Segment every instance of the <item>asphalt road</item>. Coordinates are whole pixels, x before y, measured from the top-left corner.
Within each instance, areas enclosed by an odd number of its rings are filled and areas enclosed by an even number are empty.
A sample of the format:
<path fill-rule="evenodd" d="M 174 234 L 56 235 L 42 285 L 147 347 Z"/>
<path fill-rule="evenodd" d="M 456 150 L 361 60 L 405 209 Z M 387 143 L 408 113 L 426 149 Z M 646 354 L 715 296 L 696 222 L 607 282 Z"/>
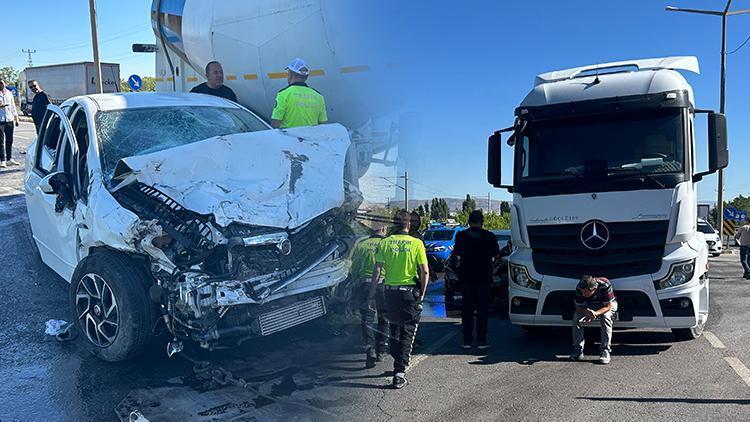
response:
<path fill-rule="evenodd" d="M 747 299 L 750 283 L 742 279 L 737 255 L 726 255 L 711 260 L 711 310 L 706 335 L 695 341 L 675 342 L 670 332 L 654 330 L 615 331 L 611 365 L 595 365 L 596 344 L 586 345 L 592 360 L 574 363 L 566 360 L 570 345 L 569 329 L 556 330 L 542 335 L 530 335 L 495 315 L 489 324 L 493 347 L 484 353 L 459 348 L 458 319 L 446 315 L 439 303 L 433 303 L 420 326 L 407 388 L 397 391 L 387 388 L 390 359 L 371 370 L 363 369 L 364 359 L 355 322 L 335 314 L 236 349 L 208 352 L 187 347 L 186 356 L 213 363 L 207 372 L 196 373 L 193 363 L 182 357 L 167 358 L 162 344 L 155 343 L 148 353 L 134 361 L 116 364 L 104 363 L 85 352 L 81 339 L 62 343 L 44 333 L 45 320 L 70 319 L 66 283 L 40 262 L 29 233 L 22 190 L 22 170 L 11 168 L 0 172 L 0 245 L 4 271 L 0 275 L 0 405 L 0 421 L 115 421 L 137 408 L 150 421 L 381 420 L 750 420 L 750 355 Z M 25 123 L 16 141 L 19 148 L 27 146 L 34 128 Z M 230 380 L 244 379 L 243 388 Z"/>

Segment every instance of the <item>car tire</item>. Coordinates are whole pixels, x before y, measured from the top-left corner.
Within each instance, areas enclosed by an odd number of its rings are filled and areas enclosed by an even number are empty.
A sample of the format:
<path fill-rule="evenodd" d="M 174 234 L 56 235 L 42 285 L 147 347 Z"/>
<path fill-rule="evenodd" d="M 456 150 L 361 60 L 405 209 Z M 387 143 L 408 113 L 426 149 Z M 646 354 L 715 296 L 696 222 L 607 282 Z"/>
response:
<path fill-rule="evenodd" d="M 692 328 L 678 329 L 673 329 L 671 330 L 676 339 L 680 341 L 684 341 L 693 340 L 699 338 L 702 334 L 704 330 L 705 323 L 701 323 Z"/>
<path fill-rule="evenodd" d="M 145 269 L 125 255 L 120 253 L 106 251 L 92 254 L 83 259 L 77 267 L 71 280 L 69 299 L 76 326 L 91 352 L 102 360 L 113 362 L 128 360 L 141 353 L 151 337 L 154 310 L 150 301 L 148 290 L 151 283 Z"/>

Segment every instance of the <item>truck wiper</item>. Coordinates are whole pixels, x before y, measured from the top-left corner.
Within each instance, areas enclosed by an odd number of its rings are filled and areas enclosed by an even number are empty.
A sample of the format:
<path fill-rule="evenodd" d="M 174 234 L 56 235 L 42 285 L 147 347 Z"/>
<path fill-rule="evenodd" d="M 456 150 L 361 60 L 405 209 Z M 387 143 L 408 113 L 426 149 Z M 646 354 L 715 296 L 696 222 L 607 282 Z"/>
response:
<path fill-rule="evenodd" d="M 614 174 L 626 174 L 630 173 L 633 175 L 639 175 L 655 184 L 660 188 L 665 188 L 664 184 L 649 174 L 644 172 L 640 169 L 636 167 L 628 167 L 624 168 L 620 167 L 621 168 L 607 168 L 607 175 Z"/>

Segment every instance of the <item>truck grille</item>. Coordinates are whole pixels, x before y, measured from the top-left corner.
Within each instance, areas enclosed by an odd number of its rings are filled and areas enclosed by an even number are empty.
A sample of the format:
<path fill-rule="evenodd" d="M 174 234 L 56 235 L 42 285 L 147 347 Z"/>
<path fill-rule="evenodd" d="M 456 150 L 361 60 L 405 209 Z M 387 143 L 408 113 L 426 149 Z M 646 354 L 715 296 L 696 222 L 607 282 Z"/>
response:
<path fill-rule="evenodd" d="M 322 316 L 326 314 L 326 309 L 323 297 L 316 297 L 303 301 L 297 302 L 291 305 L 266 313 L 259 315 L 259 320 L 261 335 L 264 336 L 272 334 L 312 320 Z"/>
<path fill-rule="evenodd" d="M 660 269 L 664 251 L 669 221 L 648 221 L 646 222 L 628 222 L 606 223 L 610 235 L 609 242 L 600 250 L 590 250 L 581 243 L 580 235 L 584 224 L 529 226 L 528 231 L 533 260 L 536 271 L 540 274 L 570 278 L 578 278 L 586 274 L 611 278 L 619 278 L 654 273 Z"/>

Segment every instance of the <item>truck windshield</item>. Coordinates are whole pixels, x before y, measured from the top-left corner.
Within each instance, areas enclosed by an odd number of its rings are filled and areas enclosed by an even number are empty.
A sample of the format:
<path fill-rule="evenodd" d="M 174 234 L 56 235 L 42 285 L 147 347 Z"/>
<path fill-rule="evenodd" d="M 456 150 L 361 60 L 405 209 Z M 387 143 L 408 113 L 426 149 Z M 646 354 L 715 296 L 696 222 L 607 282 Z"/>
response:
<path fill-rule="evenodd" d="M 424 240 L 435 241 L 439 241 L 452 240 L 454 231 L 452 230 L 431 230 L 424 233 Z"/>
<path fill-rule="evenodd" d="M 666 110 L 552 120 L 529 123 L 519 146 L 518 178 L 523 181 L 548 180 L 555 178 L 572 178 L 577 176 L 596 177 L 610 177 L 616 175 L 651 175 L 683 172 L 684 157 L 682 116 L 679 108 Z"/>
<path fill-rule="evenodd" d="M 269 129 L 267 125 L 252 114 L 242 109 L 204 106 L 170 106 L 166 107 L 140 108 L 100 112 L 96 114 L 96 119 L 102 165 L 106 180 L 110 180 L 116 165 L 121 158 L 142 155 L 196 142 L 210 137 Z"/>

